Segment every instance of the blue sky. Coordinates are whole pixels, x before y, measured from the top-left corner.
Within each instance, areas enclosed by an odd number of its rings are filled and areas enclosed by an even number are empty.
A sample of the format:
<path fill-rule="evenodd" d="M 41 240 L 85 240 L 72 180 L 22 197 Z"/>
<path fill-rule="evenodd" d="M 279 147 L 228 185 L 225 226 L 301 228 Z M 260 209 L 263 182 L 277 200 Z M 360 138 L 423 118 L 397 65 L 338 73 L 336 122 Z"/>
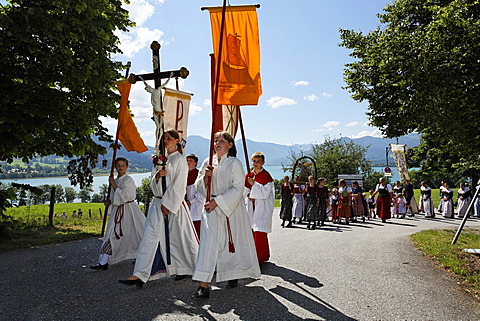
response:
<path fill-rule="evenodd" d="M 322 142 L 327 134 L 333 138 L 343 137 L 382 136 L 377 128 L 369 127 L 365 113 L 368 104 L 354 102 L 347 91 L 342 89 L 344 64 L 352 61 L 348 50 L 339 46 L 339 28 L 367 32 L 374 29 L 380 24 L 377 15 L 390 0 L 306 0 L 302 1 L 284 0 L 260 1 L 250 3 L 258 3 L 262 6 L 257 10 L 259 23 L 261 55 L 261 72 L 263 91 L 258 106 L 243 106 L 242 113 L 247 138 L 256 141 L 273 142 L 287 145 Z M 186 66 L 190 71 L 190 76 L 181 83 L 181 90 L 193 93 L 189 122 L 188 134 L 209 137 L 211 123 L 209 54 L 213 52 L 209 16 L 208 12 L 199 10 L 204 6 L 221 6 L 222 0 L 132 0 L 126 8 L 137 25 L 127 34 L 119 34 L 124 54 L 112 58 L 117 61 L 132 62 L 131 72 L 138 74 L 152 71 L 150 43 L 155 39 L 161 43 L 161 70 L 171 70 Z M 135 121 L 142 137 L 147 145 L 154 146 L 154 123 L 150 118 L 152 113 L 149 94 L 145 92 L 142 84 L 138 83 L 132 87 L 130 98 Z M 104 123 L 114 135 L 115 120 L 104 118 Z M 246 2 L 231 0 L 230 5 L 240 5 Z"/>

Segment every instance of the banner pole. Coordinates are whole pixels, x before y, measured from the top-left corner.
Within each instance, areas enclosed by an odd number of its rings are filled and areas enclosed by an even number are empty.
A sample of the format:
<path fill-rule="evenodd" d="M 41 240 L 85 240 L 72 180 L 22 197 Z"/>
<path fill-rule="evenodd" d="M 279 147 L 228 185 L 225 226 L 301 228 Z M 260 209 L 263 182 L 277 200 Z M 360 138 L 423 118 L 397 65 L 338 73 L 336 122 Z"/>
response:
<path fill-rule="evenodd" d="M 244 130 L 243 122 L 241 114 L 241 110 L 240 106 L 237 106 L 238 110 L 238 117 L 240 128 L 242 139 L 243 147 L 244 151 L 245 161 L 247 171 L 247 175 L 250 171 L 250 167 L 248 153 L 247 149 L 246 138 Z"/>
<path fill-rule="evenodd" d="M 214 58 L 216 61 L 216 70 L 214 79 L 215 83 L 213 90 L 212 105 L 212 128 L 210 149 L 209 162 L 210 167 L 213 162 L 213 147 L 214 141 L 213 143 L 214 137 L 214 119 L 213 115 L 216 108 L 218 104 L 218 98 L 220 73 L 222 57 L 223 38 L 224 34 L 225 24 L 226 0 L 223 0 L 222 15 L 219 45 L 218 51 L 218 57 Z M 211 177 L 207 177 L 207 189 L 206 202 L 210 202 L 211 190 Z"/>

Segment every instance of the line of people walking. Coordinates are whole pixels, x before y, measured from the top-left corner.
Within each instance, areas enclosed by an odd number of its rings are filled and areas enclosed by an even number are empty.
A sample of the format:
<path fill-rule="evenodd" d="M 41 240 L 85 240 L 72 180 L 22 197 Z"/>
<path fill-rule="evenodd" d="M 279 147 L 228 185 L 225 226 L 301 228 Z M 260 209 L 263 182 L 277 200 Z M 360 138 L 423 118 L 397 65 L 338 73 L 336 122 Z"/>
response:
<path fill-rule="evenodd" d="M 147 281 L 172 276 L 178 281 L 190 276 L 199 283 L 193 297 L 201 300 L 210 296 L 210 284 L 215 274 L 216 282 L 227 281 L 227 289 L 238 286 L 238 279 L 260 277 L 259 265 L 269 260 L 270 254 L 267 234 L 271 232 L 274 201 L 274 189 L 273 178 L 263 167 L 266 158 L 261 152 L 252 155 L 253 170 L 245 174 L 241 163 L 236 157 L 236 149 L 233 137 L 226 132 L 215 133 L 213 158 L 211 164 L 207 158 L 198 170 L 198 158 L 194 155 L 182 156 L 179 133 L 169 129 L 162 137 L 167 154 L 155 156 L 150 183 L 154 198 L 145 217 L 135 201 L 135 185 L 132 178 L 126 174 L 129 161 L 122 157 L 115 160 L 115 167 L 118 174 L 117 178 L 110 177 L 112 193 L 106 204 L 110 205 L 108 213 L 110 217 L 98 264 L 90 267 L 95 270 L 108 270 L 108 265 L 129 259 L 135 259 L 133 274 L 126 279 L 119 280 L 122 284 L 142 287 Z"/>

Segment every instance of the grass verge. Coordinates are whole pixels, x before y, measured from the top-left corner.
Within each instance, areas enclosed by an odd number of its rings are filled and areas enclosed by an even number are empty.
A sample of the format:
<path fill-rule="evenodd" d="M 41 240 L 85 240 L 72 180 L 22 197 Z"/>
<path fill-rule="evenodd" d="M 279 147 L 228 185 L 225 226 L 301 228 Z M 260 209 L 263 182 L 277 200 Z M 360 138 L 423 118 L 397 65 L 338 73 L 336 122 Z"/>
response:
<path fill-rule="evenodd" d="M 456 231 L 452 230 L 440 229 L 442 230 L 427 230 L 412 235 L 411 237 L 415 244 L 415 246 L 439 263 L 445 269 L 453 274 L 457 279 L 459 283 L 465 287 L 466 291 L 470 292 L 480 299 L 480 256 L 475 255 L 464 252 L 463 249 L 469 248 L 480 249 L 480 230 L 472 229 L 464 229 L 456 244 L 451 243 Z"/>

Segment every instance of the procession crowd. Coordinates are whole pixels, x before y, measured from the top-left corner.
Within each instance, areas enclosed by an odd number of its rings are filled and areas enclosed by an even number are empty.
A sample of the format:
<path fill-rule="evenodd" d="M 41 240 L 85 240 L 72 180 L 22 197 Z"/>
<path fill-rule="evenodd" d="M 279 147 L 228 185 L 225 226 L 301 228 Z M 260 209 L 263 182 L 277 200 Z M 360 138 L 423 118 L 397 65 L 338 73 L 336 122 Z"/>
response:
<path fill-rule="evenodd" d="M 132 276 L 118 281 L 124 285 L 142 287 L 146 282 L 172 276 L 177 282 L 189 276 L 199 284 L 193 298 L 204 299 L 210 297 L 210 285 L 214 277 L 216 282 L 227 282 L 226 288 L 236 288 L 239 279 L 260 277 L 260 265 L 270 259 L 268 235 L 272 230 L 272 220 L 275 196 L 274 180 L 264 167 L 265 155 L 258 151 L 251 156 L 253 168 L 246 173 L 237 157 L 234 138 L 226 132 L 217 132 L 214 137 L 214 155 L 203 162 L 198 170 L 198 156 L 191 154 L 183 157 L 179 133 L 174 130 L 167 130 L 162 138 L 167 155 L 154 155 L 150 186 L 154 196 L 146 217 L 135 202 L 136 190 L 134 180 L 127 174 L 128 160 L 122 157 L 115 159 L 116 178 L 110 177 L 110 196 L 106 203 L 110 219 L 100 251 L 99 262 L 89 267 L 95 270 L 107 270 L 110 265 L 129 259 L 135 259 Z M 411 216 L 423 210 L 425 217 L 434 217 L 431 189 L 426 183 L 422 182 L 420 205 L 418 209 L 412 184 L 408 181 L 402 186 L 398 181 L 393 188 L 382 177 L 375 189 L 366 194 L 358 182 L 354 181 L 350 185 L 342 178 L 330 189 L 323 178 L 308 177 L 308 183 L 295 178 L 292 184 L 286 175 L 281 188 L 281 212 L 282 227 L 288 227 L 306 221 L 308 230 L 314 230 L 330 219 L 333 223 L 343 224 L 378 217 L 384 222 L 393 217 L 404 218 L 409 209 Z M 453 217 L 453 191 L 446 182 L 441 190 L 442 201 L 440 207 L 444 217 Z M 459 193 L 457 209 L 460 216 L 465 215 L 472 193 L 466 185 L 462 183 Z"/>
<path fill-rule="evenodd" d="M 378 217 L 384 222 L 391 218 L 405 218 L 408 211 L 410 216 L 423 212 L 426 218 L 435 218 L 435 212 L 431 194 L 432 190 L 425 181 L 421 181 L 419 207 L 414 195 L 414 187 L 408 179 L 403 185 L 398 180 L 393 187 L 386 182 L 385 178 L 380 178 L 375 190 L 369 190 L 368 195 L 358 183 L 354 180 L 349 187 L 345 179 L 341 179 L 330 189 L 326 186 L 324 178 L 319 178 L 316 182 L 313 176 L 308 176 L 308 184 L 304 184 L 296 177 L 295 182 L 291 183 L 286 175 L 281 188 L 281 206 L 280 217 L 282 221 L 281 227 L 290 227 L 295 223 L 307 222 L 307 229 L 314 229 L 318 226 L 322 226 L 327 219 L 335 223 L 348 224 L 352 221 L 363 220 Z M 436 210 L 447 218 L 454 218 L 454 193 L 448 182 L 443 182 L 439 188 L 440 201 Z M 465 216 L 473 196 L 472 191 L 463 181 L 458 189 L 457 206 L 457 215 L 461 218 Z M 476 198 L 473 208 L 475 217 L 480 217 L 480 198 Z"/>
<path fill-rule="evenodd" d="M 141 287 L 148 281 L 173 276 L 178 281 L 190 276 L 199 283 L 193 297 L 199 299 L 209 298 L 210 284 L 214 276 L 217 283 L 227 281 L 226 289 L 238 286 L 238 279 L 260 277 L 260 265 L 270 258 L 268 235 L 272 229 L 272 220 L 275 194 L 273 178 L 263 167 L 265 156 L 259 152 L 252 154 L 253 169 L 245 174 L 241 163 L 236 157 L 236 149 L 233 137 L 226 132 L 215 133 L 213 157 L 204 161 L 197 170 L 198 158 L 192 154 L 183 157 L 179 133 L 174 130 L 167 130 L 162 137 L 167 155 L 155 155 L 152 159 L 154 164 L 150 184 L 154 197 L 145 218 L 135 200 L 135 182 L 127 173 L 128 159 L 117 158 L 114 165 L 118 173 L 117 178 L 110 177 L 111 195 L 106 202 L 110 219 L 101 249 L 99 263 L 90 267 L 95 270 L 107 270 L 109 265 L 129 259 L 136 259 L 132 276 L 118 281 L 123 284 Z"/>

